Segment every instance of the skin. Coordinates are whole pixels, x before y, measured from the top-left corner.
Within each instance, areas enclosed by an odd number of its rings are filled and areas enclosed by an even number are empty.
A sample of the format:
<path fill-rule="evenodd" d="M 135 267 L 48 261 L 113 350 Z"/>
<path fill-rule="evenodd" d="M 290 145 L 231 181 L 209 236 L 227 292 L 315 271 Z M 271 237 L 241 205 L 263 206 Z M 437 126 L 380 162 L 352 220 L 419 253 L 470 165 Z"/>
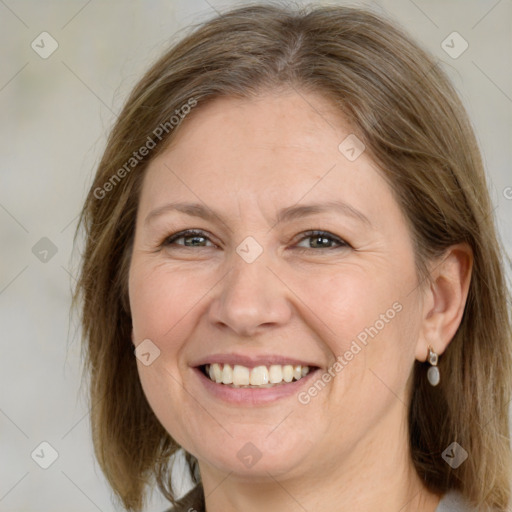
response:
<path fill-rule="evenodd" d="M 441 497 L 426 491 L 416 474 L 408 451 L 407 410 L 411 372 L 415 359 L 425 361 L 429 344 L 441 355 L 460 324 L 469 284 L 472 263 L 470 250 L 464 245 L 453 246 L 441 261 L 432 263 L 433 284 L 420 288 L 415 268 L 412 241 L 403 215 L 386 182 L 366 152 L 351 163 L 337 147 L 352 131 L 321 95 L 274 90 L 253 99 L 220 98 L 194 111 L 175 134 L 174 143 L 149 164 L 141 192 L 129 279 L 134 345 L 148 338 L 160 349 L 160 356 L 147 366 L 137 361 L 141 383 L 153 411 L 171 436 L 198 459 L 209 512 L 247 510 L 434 511 Z M 200 357 L 216 353 L 279 354 L 313 361 L 327 370 L 365 328 L 371 326 L 397 302 L 403 307 L 306 406 L 299 402 L 296 394 L 264 406 L 233 406 L 207 394 L 190 365 Z M 274 219 L 280 209 L 298 204 L 323 203 L 333 200 L 341 200 L 366 215 L 372 226 L 333 210 L 277 224 Z M 210 220 L 170 211 L 145 222 L 150 211 L 173 201 L 199 202 L 223 217 Z M 252 236 L 264 251 L 253 263 L 247 263 L 235 250 L 247 236 Z M 249 441 L 261 452 L 261 459 L 248 469 L 236 454 Z M 324 230 L 350 244 L 344 247 L 331 240 L 315 245 L 316 237 L 304 238 L 305 230 Z M 207 238 L 183 238 L 170 245 L 161 245 L 168 236 L 186 229 L 200 229 Z"/>

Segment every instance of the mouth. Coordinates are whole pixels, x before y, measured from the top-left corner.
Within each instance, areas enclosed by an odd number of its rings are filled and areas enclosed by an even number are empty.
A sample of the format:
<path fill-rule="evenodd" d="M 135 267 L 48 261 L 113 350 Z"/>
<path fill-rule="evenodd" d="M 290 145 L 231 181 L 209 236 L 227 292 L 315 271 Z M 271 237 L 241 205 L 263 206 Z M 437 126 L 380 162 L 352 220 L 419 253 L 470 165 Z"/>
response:
<path fill-rule="evenodd" d="M 285 385 L 296 382 L 302 379 L 312 372 L 318 369 L 319 367 L 287 364 L 283 365 L 277 364 L 255 366 L 251 368 L 239 364 L 232 365 L 225 363 L 213 363 L 199 366 L 198 368 L 211 382 L 230 388 L 244 388 L 261 389 L 285 386 Z"/>

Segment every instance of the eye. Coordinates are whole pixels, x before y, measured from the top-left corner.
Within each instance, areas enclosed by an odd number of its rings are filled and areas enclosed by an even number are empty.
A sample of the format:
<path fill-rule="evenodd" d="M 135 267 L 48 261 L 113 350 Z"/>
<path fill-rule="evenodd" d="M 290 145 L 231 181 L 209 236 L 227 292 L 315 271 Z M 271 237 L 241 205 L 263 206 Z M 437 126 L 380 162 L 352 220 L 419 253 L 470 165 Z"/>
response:
<path fill-rule="evenodd" d="M 174 234 L 166 238 L 162 243 L 162 247 L 174 245 L 185 247 L 208 247 L 205 245 L 205 241 L 210 241 L 203 231 L 197 230 L 186 230 Z M 182 240 L 185 243 L 177 243 Z M 216 246 L 212 242 L 212 246 Z"/>
<path fill-rule="evenodd" d="M 309 246 L 300 248 L 299 251 L 305 251 L 319 249 L 336 249 L 350 247 L 349 244 L 338 237 L 328 232 L 319 230 L 313 230 L 304 233 L 304 236 L 300 239 L 300 243 L 310 240 Z M 332 246 L 333 243 L 338 245 L 336 246 Z M 298 243 L 296 247 L 301 247 Z"/>
<path fill-rule="evenodd" d="M 340 238 L 328 232 L 319 230 L 312 230 L 304 233 L 296 247 L 301 252 L 319 249 L 338 249 L 351 246 L 347 243 Z M 162 247 L 175 246 L 179 246 L 187 248 L 192 247 L 215 247 L 216 245 L 209 238 L 204 231 L 191 229 L 176 233 L 166 238 L 161 245 Z M 309 246 L 302 246 L 299 244 L 309 241 Z M 207 245 L 209 241 L 210 245 Z"/>

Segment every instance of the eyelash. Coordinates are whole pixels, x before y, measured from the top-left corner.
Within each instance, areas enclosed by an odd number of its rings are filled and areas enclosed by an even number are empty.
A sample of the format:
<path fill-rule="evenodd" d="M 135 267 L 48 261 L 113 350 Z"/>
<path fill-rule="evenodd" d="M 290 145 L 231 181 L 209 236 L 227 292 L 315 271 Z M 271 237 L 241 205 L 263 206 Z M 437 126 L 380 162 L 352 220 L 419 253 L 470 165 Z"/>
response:
<path fill-rule="evenodd" d="M 317 251 L 320 249 L 330 250 L 341 249 L 351 247 L 349 244 L 340 238 L 326 231 L 318 230 L 310 230 L 302 233 L 303 237 L 299 239 L 297 243 L 310 238 L 319 238 L 321 237 L 330 240 L 340 245 L 337 247 L 325 247 L 317 249 L 309 247 L 305 248 L 295 248 L 300 252 Z M 206 236 L 204 231 L 191 229 L 191 230 L 180 231 L 168 237 L 162 242 L 161 247 L 165 247 L 173 245 L 178 240 L 182 238 L 190 238 L 196 236 L 198 236 L 209 240 L 208 236 Z M 193 247 L 177 244 L 183 248 L 193 248 Z"/>

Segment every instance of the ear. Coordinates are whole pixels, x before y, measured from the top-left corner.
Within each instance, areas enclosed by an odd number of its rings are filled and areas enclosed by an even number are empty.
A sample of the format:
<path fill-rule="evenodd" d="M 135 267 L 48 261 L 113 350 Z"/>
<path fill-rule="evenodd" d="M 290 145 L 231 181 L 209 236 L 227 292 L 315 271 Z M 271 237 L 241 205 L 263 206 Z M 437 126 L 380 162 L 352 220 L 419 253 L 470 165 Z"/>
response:
<path fill-rule="evenodd" d="M 430 273 L 433 283 L 425 287 L 423 294 L 422 323 L 416 349 L 416 359 L 420 361 L 426 361 L 428 353 L 429 344 L 437 354 L 443 354 L 459 327 L 463 314 L 469 289 L 473 264 L 473 253 L 468 243 L 461 243 L 448 248 L 445 252 L 436 262 L 431 262 Z"/>

